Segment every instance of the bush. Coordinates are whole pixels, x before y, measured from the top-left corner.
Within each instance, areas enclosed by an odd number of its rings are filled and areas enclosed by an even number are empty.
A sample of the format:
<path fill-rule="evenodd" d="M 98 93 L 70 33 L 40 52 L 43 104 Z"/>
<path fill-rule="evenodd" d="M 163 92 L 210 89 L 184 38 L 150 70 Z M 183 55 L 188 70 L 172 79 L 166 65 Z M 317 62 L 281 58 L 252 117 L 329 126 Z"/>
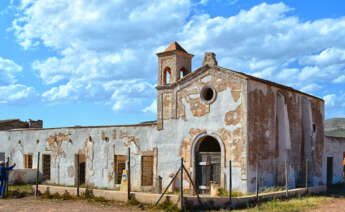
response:
<path fill-rule="evenodd" d="M 130 197 L 132 198 L 128 201 L 126 202 L 130 205 L 138 205 L 141 203 L 134 197 Z"/>
<path fill-rule="evenodd" d="M 69 200 L 73 199 L 73 198 L 67 190 L 65 190 L 64 194 L 61 196 L 63 200 Z"/>
<path fill-rule="evenodd" d="M 176 207 L 176 205 L 172 202 L 168 200 L 165 201 L 157 206 L 157 210 L 158 209 L 166 211 L 171 211 L 169 212 L 176 211 L 180 211 L 180 209 Z"/>

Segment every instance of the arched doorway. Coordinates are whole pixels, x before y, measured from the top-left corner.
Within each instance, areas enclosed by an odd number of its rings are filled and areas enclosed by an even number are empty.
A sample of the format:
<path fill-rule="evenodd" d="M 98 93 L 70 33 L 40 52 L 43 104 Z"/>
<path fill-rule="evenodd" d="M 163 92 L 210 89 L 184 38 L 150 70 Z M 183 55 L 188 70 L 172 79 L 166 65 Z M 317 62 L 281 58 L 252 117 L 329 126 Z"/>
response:
<path fill-rule="evenodd" d="M 209 135 L 206 135 L 198 140 L 195 147 L 194 161 L 195 161 L 194 168 L 195 166 L 195 179 L 199 194 L 200 193 L 209 193 L 210 189 L 210 185 L 212 181 L 221 186 L 221 147 L 217 139 Z"/>

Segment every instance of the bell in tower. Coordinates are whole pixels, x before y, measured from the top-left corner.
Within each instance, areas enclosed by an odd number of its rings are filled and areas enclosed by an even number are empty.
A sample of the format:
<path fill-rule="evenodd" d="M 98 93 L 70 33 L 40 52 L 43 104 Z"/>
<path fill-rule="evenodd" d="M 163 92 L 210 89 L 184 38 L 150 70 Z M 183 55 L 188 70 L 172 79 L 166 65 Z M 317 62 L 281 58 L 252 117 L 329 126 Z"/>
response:
<path fill-rule="evenodd" d="M 192 57 L 195 55 L 190 54 L 184 49 L 175 41 L 168 46 L 163 52 L 157 53 L 159 66 L 158 69 L 159 70 L 158 77 L 158 86 L 170 84 L 175 82 L 181 79 L 186 75 L 191 72 L 192 64 Z"/>

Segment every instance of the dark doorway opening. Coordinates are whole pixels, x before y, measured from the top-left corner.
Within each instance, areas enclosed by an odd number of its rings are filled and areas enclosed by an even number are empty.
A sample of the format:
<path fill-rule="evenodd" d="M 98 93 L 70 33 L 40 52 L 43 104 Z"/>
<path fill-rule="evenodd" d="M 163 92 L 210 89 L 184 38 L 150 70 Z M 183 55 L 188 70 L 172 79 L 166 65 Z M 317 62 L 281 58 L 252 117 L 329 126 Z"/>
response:
<path fill-rule="evenodd" d="M 196 146 L 195 157 L 196 176 L 195 178 L 197 187 L 199 193 L 205 194 L 210 192 L 210 186 L 212 181 L 220 186 L 221 174 L 221 150 L 220 146 L 218 142 L 214 137 L 210 136 L 206 136 L 202 138 L 199 141 Z"/>
<path fill-rule="evenodd" d="M 333 157 L 327 157 L 327 185 L 331 185 L 333 180 Z"/>
<path fill-rule="evenodd" d="M 114 155 L 114 162 L 115 178 L 115 184 L 121 184 L 122 176 L 123 171 L 126 169 L 127 155 Z"/>
<path fill-rule="evenodd" d="M 86 180 L 86 158 L 84 154 L 79 154 L 79 163 L 78 165 L 77 163 L 78 159 L 77 161 L 78 154 L 76 154 L 75 157 L 75 162 L 76 166 L 75 173 L 75 183 L 77 186 L 77 182 L 78 172 L 77 174 L 78 169 L 77 166 L 79 165 L 79 181 L 80 185 L 81 185 L 85 184 Z"/>
<path fill-rule="evenodd" d="M 343 179 L 345 183 L 345 151 L 343 154 L 343 164 L 342 162 L 343 168 Z"/>

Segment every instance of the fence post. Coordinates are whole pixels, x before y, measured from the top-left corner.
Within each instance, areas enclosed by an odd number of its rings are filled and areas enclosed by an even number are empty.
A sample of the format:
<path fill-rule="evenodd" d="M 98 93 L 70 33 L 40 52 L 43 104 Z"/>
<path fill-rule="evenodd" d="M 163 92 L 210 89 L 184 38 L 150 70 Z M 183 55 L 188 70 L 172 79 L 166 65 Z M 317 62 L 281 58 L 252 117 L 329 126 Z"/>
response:
<path fill-rule="evenodd" d="M 76 158 L 77 162 L 76 160 L 77 166 L 77 197 L 79 197 L 80 180 L 80 162 L 79 153 L 75 156 L 77 156 Z"/>
<path fill-rule="evenodd" d="M 288 169 L 287 160 L 285 160 L 285 179 L 286 183 L 285 181 L 286 193 L 286 197 L 288 197 Z"/>
<path fill-rule="evenodd" d="M 308 193 L 308 159 L 306 159 L 306 186 L 305 184 L 306 188 L 306 192 Z"/>
<path fill-rule="evenodd" d="M 259 187 L 258 172 L 258 161 L 257 159 L 256 166 L 256 200 L 258 203 L 259 199 Z"/>
<path fill-rule="evenodd" d="M 181 158 L 181 165 L 180 169 L 181 169 L 180 176 L 181 180 L 180 178 L 180 197 L 181 211 L 183 212 L 184 210 L 183 194 L 183 158 Z"/>
<path fill-rule="evenodd" d="M 233 161 L 229 160 L 229 197 L 230 209 L 231 211 L 232 205 L 232 162 Z"/>
<path fill-rule="evenodd" d="M 127 163 L 128 170 L 127 177 L 128 181 L 127 179 L 128 184 L 127 187 L 128 185 L 127 191 L 128 189 L 127 193 L 128 191 L 128 200 L 132 199 L 131 198 L 131 193 L 130 195 L 131 191 L 131 170 L 130 166 L 131 162 L 130 151 L 130 147 L 128 147 L 128 165 Z"/>
<path fill-rule="evenodd" d="M 9 187 L 8 184 L 8 180 L 6 180 L 6 186 L 5 184 L 6 188 L 6 195 L 4 194 L 5 197 L 8 196 L 8 191 Z M 9 167 L 9 157 L 7 157 L 6 168 Z"/>
<path fill-rule="evenodd" d="M 36 186 L 35 195 L 37 198 L 38 194 L 38 190 L 39 178 L 39 171 L 40 157 L 40 152 L 38 152 L 37 161 L 37 165 L 36 180 Z"/>

